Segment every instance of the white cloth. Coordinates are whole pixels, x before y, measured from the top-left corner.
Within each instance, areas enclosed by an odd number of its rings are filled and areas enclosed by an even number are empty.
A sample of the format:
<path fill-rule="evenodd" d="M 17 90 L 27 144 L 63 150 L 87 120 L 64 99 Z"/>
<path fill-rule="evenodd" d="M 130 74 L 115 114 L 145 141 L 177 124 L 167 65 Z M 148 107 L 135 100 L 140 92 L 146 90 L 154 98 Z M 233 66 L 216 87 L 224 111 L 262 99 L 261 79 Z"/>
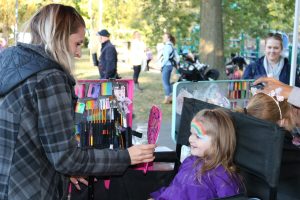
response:
<path fill-rule="evenodd" d="M 264 58 L 263 64 L 268 77 L 272 77 L 278 80 L 279 80 L 279 77 L 281 72 L 284 65 L 284 59 L 282 56 L 279 61 L 276 65 L 272 67 L 268 61 L 267 60 L 266 55 Z"/>
<path fill-rule="evenodd" d="M 146 58 L 145 53 L 145 45 L 142 41 L 135 39 L 131 41 L 131 47 L 130 56 L 131 64 L 134 66 L 142 65 L 143 63 Z"/>

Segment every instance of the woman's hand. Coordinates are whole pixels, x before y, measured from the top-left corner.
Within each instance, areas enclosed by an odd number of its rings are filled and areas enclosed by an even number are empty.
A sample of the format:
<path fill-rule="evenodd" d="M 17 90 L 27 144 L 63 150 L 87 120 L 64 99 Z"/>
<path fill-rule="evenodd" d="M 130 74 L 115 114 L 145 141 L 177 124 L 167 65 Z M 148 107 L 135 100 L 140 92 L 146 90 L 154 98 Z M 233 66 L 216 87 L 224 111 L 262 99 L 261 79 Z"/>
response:
<path fill-rule="evenodd" d="M 145 163 L 153 161 L 155 157 L 154 156 L 153 154 L 156 146 L 155 144 L 142 144 L 140 145 L 135 145 L 129 148 L 128 147 L 128 151 L 130 156 L 131 161 L 131 165 L 133 165 L 141 163 Z"/>
<path fill-rule="evenodd" d="M 76 177 L 72 176 L 74 177 L 70 177 L 70 180 L 75 186 L 78 190 L 82 190 L 81 189 L 79 185 L 79 183 L 83 183 L 84 185 L 88 186 L 88 181 L 83 177 Z"/>
<path fill-rule="evenodd" d="M 273 78 L 269 77 L 262 77 L 258 79 L 254 82 L 254 85 L 261 83 L 264 83 L 264 87 L 262 91 L 263 92 L 268 94 L 269 93 L 273 90 L 278 89 L 276 88 L 280 88 L 282 89 L 280 95 L 287 99 L 292 90 L 292 87 L 281 82 Z"/>

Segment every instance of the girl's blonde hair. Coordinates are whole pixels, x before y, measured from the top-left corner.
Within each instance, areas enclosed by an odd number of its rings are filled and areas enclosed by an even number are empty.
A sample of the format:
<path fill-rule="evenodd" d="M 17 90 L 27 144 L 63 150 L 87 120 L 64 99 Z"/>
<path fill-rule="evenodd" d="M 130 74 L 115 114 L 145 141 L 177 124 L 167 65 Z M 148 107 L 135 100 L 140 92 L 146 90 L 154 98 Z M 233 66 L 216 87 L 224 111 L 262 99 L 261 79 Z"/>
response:
<path fill-rule="evenodd" d="M 284 100 L 279 102 L 276 97 L 272 97 L 264 93 L 258 93 L 249 99 L 249 100 L 248 104 L 246 108 L 248 114 L 257 118 L 277 123 L 282 119 L 284 122 L 282 126 L 283 127 L 288 130 L 291 131 L 295 126 L 294 120 L 293 120 L 291 107 L 287 101 L 288 100 Z"/>
<path fill-rule="evenodd" d="M 69 38 L 71 34 L 77 33 L 79 28 L 85 28 L 85 23 L 82 17 L 73 7 L 59 4 L 50 4 L 43 7 L 32 16 L 28 23 L 26 27 L 27 31 L 31 33 L 31 43 L 38 45 L 43 45 L 47 53 L 51 55 L 55 61 L 62 65 L 66 71 L 71 73 L 74 65 L 73 55 L 71 55 L 69 48 Z"/>
<path fill-rule="evenodd" d="M 230 174 L 235 177 L 234 174 L 236 172 L 236 168 L 233 162 L 233 160 L 236 144 L 236 140 L 235 129 L 231 118 L 227 112 L 224 109 L 218 108 L 210 110 L 205 109 L 197 113 L 193 119 L 203 124 L 205 130 L 207 135 L 211 136 L 211 148 L 205 152 L 203 157 L 198 159 L 195 165 L 201 161 L 203 161 L 202 169 L 197 174 L 200 179 L 202 174 L 221 165 L 225 168 L 226 171 Z"/>

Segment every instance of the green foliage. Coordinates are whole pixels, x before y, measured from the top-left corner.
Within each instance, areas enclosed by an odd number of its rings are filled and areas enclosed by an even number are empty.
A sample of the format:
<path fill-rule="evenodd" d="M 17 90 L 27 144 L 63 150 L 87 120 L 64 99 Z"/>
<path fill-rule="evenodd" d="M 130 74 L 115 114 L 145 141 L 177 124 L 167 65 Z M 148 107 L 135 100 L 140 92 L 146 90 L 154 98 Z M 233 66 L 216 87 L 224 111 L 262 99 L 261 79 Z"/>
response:
<path fill-rule="evenodd" d="M 43 0 L 18 0 L 19 7 L 18 14 L 18 27 L 26 21 L 42 6 L 49 3 L 56 2 L 74 6 L 85 19 L 88 29 L 99 30 L 100 28 L 106 28 L 110 30 L 115 38 L 127 40 L 131 39 L 134 30 L 139 30 L 144 36 L 145 40 L 149 46 L 154 46 L 157 42 L 161 42 L 161 37 L 164 31 L 170 32 L 179 40 L 196 36 L 191 34 L 193 26 L 200 24 L 200 0 L 103 0 L 102 27 L 100 27 L 99 21 L 101 13 L 99 10 L 99 3 L 101 0 Z M 225 44 L 225 48 L 228 46 L 226 42 L 231 38 L 238 38 L 241 32 L 253 37 L 259 36 L 262 37 L 270 30 L 279 30 L 287 32 L 292 32 L 293 27 L 294 5 L 294 0 L 223 0 L 223 19 Z M 14 31 L 10 28 L 15 24 L 15 4 L 16 0 L 2 0 L 0 3 L 0 30 L 6 37 Z"/>
<path fill-rule="evenodd" d="M 161 41 L 161 37 L 164 31 L 172 33 L 173 35 L 177 37 L 180 35 L 182 38 L 190 36 L 190 32 L 193 25 L 199 23 L 199 16 L 200 6 L 193 1 L 185 0 L 174 0 L 170 1 L 164 0 L 149 0 L 143 2 L 143 17 L 149 27 L 148 37 L 152 45 L 156 44 L 159 41 Z"/>
<path fill-rule="evenodd" d="M 294 16 L 294 12 L 295 0 L 254 0 L 250 1 L 246 0 L 224 0 L 223 3 L 224 30 L 224 45 L 226 54 L 232 50 L 229 47 L 229 38 L 239 38 L 241 33 L 244 33 L 249 36 L 253 38 L 258 37 L 264 38 L 267 33 L 271 30 L 279 30 L 288 33 L 292 32 L 293 28 Z M 236 8 L 232 8 L 232 4 L 236 4 Z"/>
<path fill-rule="evenodd" d="M 104 1 L 103 26 L 111 30 L 114 36 L 118 38 L 129 40 L 131 39 L 133 31 L 136 30 L 140 31 L 145 37 L 144 38 L 147 44 L 153 47 L 157 42 L 161 42 L 162 35 L 164 31 L 169 32 L 176 36 L 180 33 L 182 37 L 188 36 L 192 25 L 199 22 L 199 6 L 195 6 L 195 0 L 192 1 L 188 0 L 147 0 L 143 1 L 137 0 L 114 0 L 110 1 Z"/>
<path fill-rule="evenodd" d="M 251 0 L 253 1 L 243 0 L 236 1 L 234 0 L 226 0 L 223 5 L 224 19 L 224 28 L 225 36 L 238 37 L 241 32 L 247 33 L 249 35 L 253 37 L 261 36 L 262 38 L 270 29 L 280 30 L 288 32 L 291 32 L 293 27 L 294 5 L 294 0 Z M 238 7 L 236 9 L 232 9 L 231 5 L 236 3 Z"/>

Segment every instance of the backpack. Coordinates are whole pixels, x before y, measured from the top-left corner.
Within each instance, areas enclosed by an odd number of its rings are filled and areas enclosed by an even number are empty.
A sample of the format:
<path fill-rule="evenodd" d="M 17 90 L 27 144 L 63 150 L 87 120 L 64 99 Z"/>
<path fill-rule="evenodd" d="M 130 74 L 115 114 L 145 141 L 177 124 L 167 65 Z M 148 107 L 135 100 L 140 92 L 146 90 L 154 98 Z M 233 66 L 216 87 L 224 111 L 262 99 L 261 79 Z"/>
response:
<path fill-rule="evenodd" d="M 169 60 L 173 67 L 175 67 L 177 70 L 179 68 L 179 64 L 176 54 L 178 53 L 175 52 L 175 48 L 172 48 L 174 47 L 170 44 L 168 45 L 171 45 L 172 49 L 172 51 L 169 56 Z"/>

